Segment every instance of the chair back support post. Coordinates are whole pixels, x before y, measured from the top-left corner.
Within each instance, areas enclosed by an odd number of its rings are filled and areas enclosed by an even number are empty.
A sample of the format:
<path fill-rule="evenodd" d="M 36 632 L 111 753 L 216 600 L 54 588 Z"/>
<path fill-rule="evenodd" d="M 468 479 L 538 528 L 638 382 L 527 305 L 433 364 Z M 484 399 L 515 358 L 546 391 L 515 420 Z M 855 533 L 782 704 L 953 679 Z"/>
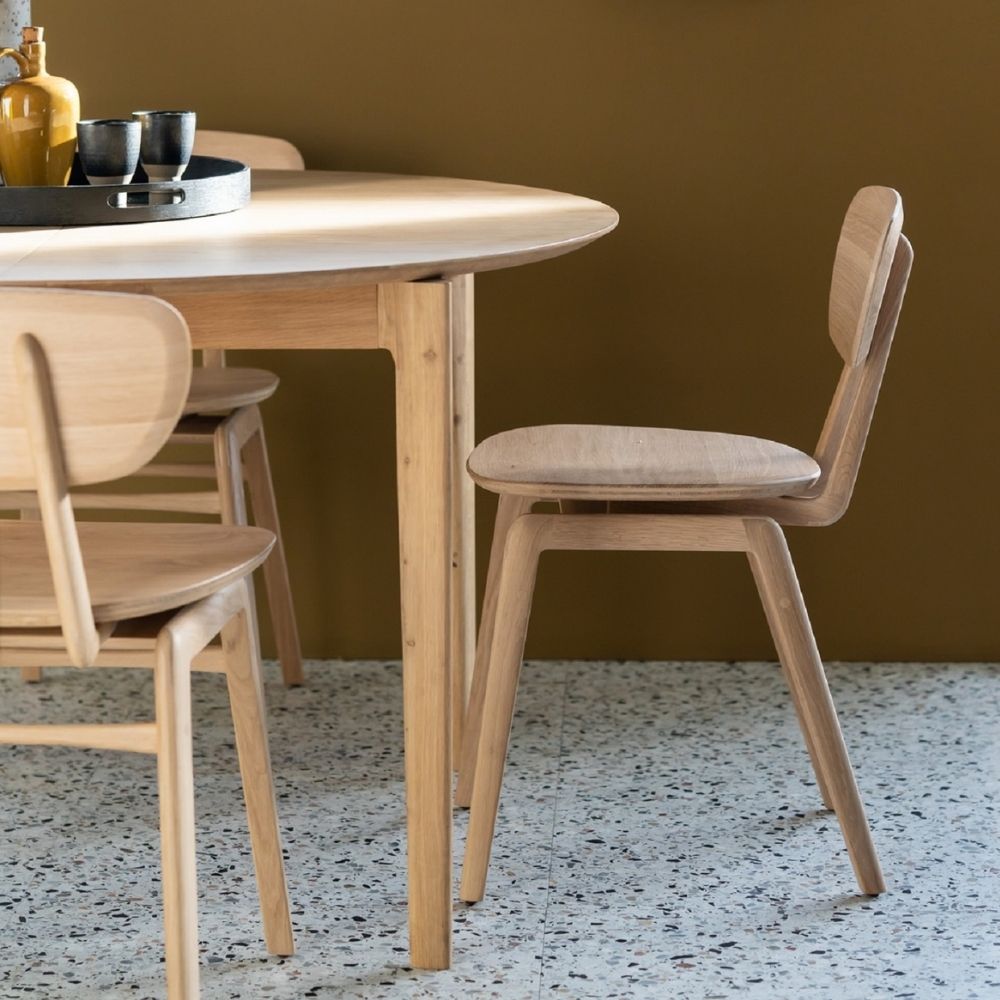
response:
<path fill-rule="evenodd" d="M 901 309 L 913 260 L 913 250 L 908 238 L 900 235 L 895 251 L 869 349 L 862 363 L 855 365 L 846 362 L 813 457 L 823 471 L 810 493 L 801 498 L 789 499 L 788 504 L 809 506 L 809 524 L 824 525 L 834 523 L 844 514 L 851 500 Z"/>
<path fill-rule="evenodd" d="M 43 347 L 34 335 L 25 332 L 14 342 L 14 359 L 34 465 L 39 505 L 64 641 L 71 661 L 78 666 L 91 666 L 96 659 L 100 644 L 93 615 L 81 550 L 68 489 L 65 461 L 51 376 Z"/>

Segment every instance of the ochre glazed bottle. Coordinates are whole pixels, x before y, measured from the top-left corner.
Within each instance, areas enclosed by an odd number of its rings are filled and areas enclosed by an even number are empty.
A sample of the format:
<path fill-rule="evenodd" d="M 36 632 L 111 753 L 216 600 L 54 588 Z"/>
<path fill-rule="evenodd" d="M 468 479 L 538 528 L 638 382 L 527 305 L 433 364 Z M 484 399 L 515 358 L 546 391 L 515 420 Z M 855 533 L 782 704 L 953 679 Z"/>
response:
<path fill-rule="evenodd" d="M 80 115 L 78 90 L 70 81 L 46 73 L 46 48 L 41 27 L 24 27 L 22 31 L 22 44 L 19 51 L 9 48 L 0 50 L 0 57 L 9 56 L 17 61 L 21 75 L 0 90 L 0 164 L 5 184 L 12 186 L 65 186 L 68 182 L 76 148 L 77 126 Z"/>

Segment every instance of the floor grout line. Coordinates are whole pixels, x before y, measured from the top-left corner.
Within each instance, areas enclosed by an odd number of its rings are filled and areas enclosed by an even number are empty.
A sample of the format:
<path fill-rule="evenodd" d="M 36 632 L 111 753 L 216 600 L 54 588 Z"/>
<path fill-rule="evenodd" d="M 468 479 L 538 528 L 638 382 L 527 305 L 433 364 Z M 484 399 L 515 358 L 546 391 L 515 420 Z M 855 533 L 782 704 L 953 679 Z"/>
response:
<path fill-rule="evenodd" d="M 563 664 L 563 692 L 559 725 L 559 743 L 557 753 L 557 777 L 553 802 L 551 834 L 549 844 L 549 862 L 546 883 L 546 899 L 542 922 L 542 934 L 539 966 L 537 1000 L 541 1000 L 544 979 L 545 961 L 545 950 L 547 931 L 547 923 L 551 893 L 553 863 L 554 859 L 555 834 L 560 792 L 562 787 L 562 768 L 564 737 L 568 697 L 568 665 Z"/>

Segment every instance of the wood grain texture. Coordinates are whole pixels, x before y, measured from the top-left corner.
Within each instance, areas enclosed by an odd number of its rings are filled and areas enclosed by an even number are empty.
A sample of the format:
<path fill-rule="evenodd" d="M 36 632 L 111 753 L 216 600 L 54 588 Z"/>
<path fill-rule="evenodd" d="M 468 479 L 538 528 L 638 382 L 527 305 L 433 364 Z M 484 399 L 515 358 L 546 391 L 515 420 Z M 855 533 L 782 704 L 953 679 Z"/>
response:
<path fill-rule="evenodd" d="M 771 518 L 784 525 L 825 526 L 834 523 L 844 515 L 852 498 L 893 341 L 913 262 L 913 248 L 905 235 L 900 237 L 869 352 L 863 362 L 857 365 L 845 364 L 815 451 L 815 458 L 822 472 L 815 484 L 801 497 L 779 497 L 707 503 L 665 503 L 657 504 L 613 503 L 616 512 L 679 513 L 720 513 Z"/>
<path fill-rule="evenodd" d="M 272 954 L 291 956 L 295 950 L 281 846 L 281 839 L 270 760 L 262 672 L 251 608 L 251 595 L 245 579 L 240 585 L 242 609 L 222 627 L 222 641 L 226 664 L 226 675 L 237 746 L 266 944 Z"/>
<path fill-rule="evenodd" d="M 146 290 L 152 290 L 181 311 L 189 325 L 193 346 L 210 349 L 373 349 L 377 347 L 376 289 L 374 285 L 347 286 L 327 285 L 323 276 L 310 276 L 311 287 L 294 277 L 247 281 L 238 280 L 137 283 Z M 127 283 L 116 287 L 120 290 L 132 287 Z"/>
<path fill-rule="evenodd" d="M 482 442 L 468 459 L 470 475 L 484 488 L 548 499 L 725 499 L 804 492 L 818 477 L 821 469 L 810 456 L 780 443 L 739 435 L 657 428 L 614 427 L 597 425 L 549 425 L 502 432 Z"/>
<path fill-rule="evenodd" d="M 455 793 L 455 804 L 460 807 L 468 807 L 471 803 L 484 703 L 491 660 L 490 656 L 495 626 L 503 559 L 508 531 L 518 518 L 530 511 L 535 499 L 514 494 L 503 494 L 500 498 L 495 522 L 475 655 L 475 666 L 458 761 L 459 772 Z"/>
<path fill-rule="evenodd" d="M 221 510 L 219 491 L 177 491 L 162 492 L 122 493 L 111 491 L 94 492 L 88 491 L 72 491 L 73 508 L 78 511 L 109 510 L 157 511 L 162 512 L 192 513 L 204 515 L 219 515 Z"/>
<path fill-rule="evenodd" d="M 476 580 L 475 485 L 466 473 L 465 462 L 475 446 L 474 281 L 472 274 L 451 278 L 452 372 L 452 447 L 451 628 L 451 661 L 453 696 L 453 758 L 456 768 L 460 759 L 467 702 L 471 688 L 476 648 Z"/>
<path fill-rule="evenodd" d="M 460 893 L 461 899 L 473 903 L 483 897 L 539 554 L 548 549 L 586 550 L 747 551 L 822 792 L 836 810 L 861 892 L 875 895 L 885 890 L 881 870 L 792 563 L 780 527 L 770 519 L 704 515 L 586 514 L 573 515 L 524 513 L 514 519 L 506 532 L 496 613 L 488 662 L 483 664 L 485 689 L 475 760 L 469 826 Z"/>
<path fill-rule="evenodd" d="M 203 524 L 122 524 L 82 522 L 77 527 L 94 617 L 99 621 L 111 621 L 140 616 L 189 604 L 248 574 L 263 562 L 273 545 L 273 534 L 262 529 Z M 0 627 L 43 627 L 61 624 L 42 525 L 0 520 L 0 555 L 5 570 L 0 575 Z"/>
<path fill-rule="evenodd" d="M 410 944 L 412 965 L 428 969 L 448 969 L 451 958 L 452 719 L 450 596 L 452 420 L 451 288 L 447 281 L 385 285 L 379 287 L 380 343 L 393 354 L 396 373 L 397 477 L 398 492 L 403 660 L 404 734 L 407 808 Z"/>
<path fill-rule="evenodd" d="M 891 188 L 873 186 L 862 188 L 853 198 L 846 215 L 837 246 L 829 302 L 829 322 L 830 336 L 845 362 L 853 366 L 861 363 L 867 356 L 886 284 L 903 224 L 903 210 L 901 196 Z"/>
<path fill-rule="evenodd" d="M 450 587 L 448 555 L 452 548 L 452 366 L 449 294 L 427 279 L 468 274 L 559 256 L 598 238 L 617 224 L 617 213 L 600 203 L 559 193 L 483 182 L 373 175 L 255 171 L 253 203 L 244 211 L 224 216 L 126 232 L 93 229 L 8 233 L 0 243 L 0 282 L 139 291 L 154 290 L 186 313 L 193 330 L 193 345 L 209 351 L 240 347 L 389 348 L 397 365 L 397 441 L 403 605 L 412 961 L 418 967 L 443 968 L 450 962 L 451 764 Z M 419 282 L 410 290 L 385 291 L 391 282 Z"/>
<path fill-rule="evenodd" d="M 542 535 L 549 520 L 545 515 L 526 514 L 514 520 L 506 532 L 497 601 L 496 626 L 493 632 L 477 749 L 468 833 L 460 887 L 460 899 L 475 903 L 483 898 L 516 695 L 535 582 Z"/>
<path fill-rule="evenodd" d="M 3 525 L 9 530 L 20 530 L 40 540 L 42 544 L 34 562 L 49 584 L 57 622 L 61 626 L 67 651 L 76 666 L 87 666 L 92 662 L 99 648 L 100 638 L 96 629 L 78 535 L 69 496 L 63 433 L 58 419 L 55 382 L 45 349 L 33 334 L 23 333 L 13 342 L 9 366 L 15 370 L 24 427 L 30 452 L 37 495 L 39 520 L 34 520 L 33 511 L 21 510 L 21 522 Z M 16 584 L 17 563 L 12 564 L 0 544 L 0 562 L 6 582 L 0 581 L 0 585 L 9 588 Z M 30 624 L 16 620 L 13 624 Z"/>
<path fill-rule="evenodd" d="M 278 376 L 266 370 L 238 367 L 196 367 L 192 370 L 190 387 L 183 411 L 185 415 L 215 413 L 260 403 L 272 396 L 280 383 Z"/>
<path fill-rule="evenodd" d="M 875 896 L 886 889 L 879 861 L 804 602 L 783 533 L 776 523 L 768 519 L 746 519 L 750 557 L 771 631 L 806 734 L 807 745 L 815 757 L 817 773 L 832 801 L 861 892 Z"/>
<path fill-rule="evenodd" d="M 190 344 L 184 319 L 166 303 L 152 298 L 92 294 L 86 292 L 0 289 L 0 490 L 34 489 L 36 471 L 27 429 L 22 420 L 22 394 L 11 359 L 16 339 L 30 331 L 46 357 L 60 429 L 67 483 L 72 487 L 125 476 L 154 458 L 181 413 L 191 369 Z"/>
<path fill-rule="evenodd" d="M 602 203 L 558 192 L 472 180 L 313 171 L 254 171 L 251 204 L 238 212 L 159 225 L 70 228 L 46 231 L 46 239 L 37 242 L 22 234 L 0 241 L 0 281 L 5 283 L 50 284 L 108 283 L 115 288 L 131 282 L 166 281 L 191 282 L 199 288 L 216 278 L 222 288 L 228 280 L 266 292 L 272 284 L 293 288 L 414 280 L 507 267 L 564 254 L 599 237 L 617 225 L 617 214 Z M 198 346 L 228 346 L 209 342 Z"/>
<path fill-rule="evenodd" d="M 168 1000 L 199 1000 L 197 887 L 190 675 L 190 660 L 178 646 L 176 632 L 166 629 L 157 642 L 154 678 L 156 722 L 158 738 L 157 753 L 163 907 L 165 934 L 165 966 Z"/>
<path fill-rule="evenodd" d="M 254 406 L 243 411 L 251 418 L 252 431 L 244 442 L 242 454 L 254 525 L 272 532 L 275 539 L 274 547 L 262 568 L 275 643 L 285 685 L 293 686 L 300 685 L 305 681 L 303 662 L 289 573 L 271 472 L 263 422 L 259 410 Z"/>
<path fill-rule="evenodd" d="M 851 496 L 912 263 L 912 249 L 901 233 L 902 205 L 891 189 L 866 188 L 851 202 L 838 248 L 831 294 L 831 333 L 846 362 L 814 459 L 777 443 L 720 434 L 572 425 L 526 428 L 497 435 L 477 447 L 468 464 L 477 482 L 501 494 L 490 575 L 500 579 L 495 620 L 486 624 L 491 636 L 489 655 L 478 663 L 474 691 L 484 690 L 483 703 L 470 712 L 480 731 L 465 742 L 459 801 L 468 799 L 471 779 L 471 813 L 460 897 L 475 902 L 483 896 L 538 557 L 543 550 L 698 550 L 747 552 L 824 803 L 835 809 L 861 892 L 878 895 L 886 886 L 785 537 L 770 512 L 805 511 L 796 523 L 828 523 L 844 513 Z M 560 514 L 526 513 L 529 495 L 560 501 Z M 638 487 L 649 489 L 644 502 Z M 496 539 L 505 538 L 501 555 Z"/>
<path fill-rule="evenodd" d="M 157 754 L 159 782 L 168 1000 L 193 1000 L 199 996 L 196 874 L 195 870 L 193 777 L 191 747 L 190 671 L 204 651 L 213 651 L 209 667 L 227 673 L 267 946 L 273 953 L 287 955 L 295 952 L 267 745 L 259 656 L 251 624 L 247 585 L 243 578 L 196 603 L 164 616 L 102 625 L 100 666 L 154 667 L 155 722 L 96 724 L 0 725 L 0 743 L 90 747 Z M 50 659 L 62 638 L 58 629 L 28 631 L 0 629 L 0 660 L 16 663 L 35 653 Z M 207 645 L 222 630 L 223 647 Z"/>
<path fill-rule="evenodd" d="M 0 725 L 0 744 L 38 745 L 101 749 L 146 753 L 157 753 L 157 729 L 154 723 L 54 724 L 22 724 Z"/>

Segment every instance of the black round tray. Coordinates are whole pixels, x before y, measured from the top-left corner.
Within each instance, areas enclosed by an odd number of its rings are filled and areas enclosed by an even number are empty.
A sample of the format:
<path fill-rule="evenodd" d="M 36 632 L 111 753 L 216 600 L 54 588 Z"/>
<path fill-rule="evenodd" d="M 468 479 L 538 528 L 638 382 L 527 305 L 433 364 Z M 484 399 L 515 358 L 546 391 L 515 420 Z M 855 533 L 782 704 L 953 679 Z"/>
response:
<path fill-rule="evenodd" d="M 244 206 L 250 201 L 250 168 L 238 161 L 206 156 L 193 156 L 180 181 L 150 183 L 140 165 L 132 182 L 126 185 L 91 186 L 76 159 L 68 186 L 0 187 L 0 226 L 58 226 L 115 224 L 182 219 L 231 212 Z"/>

